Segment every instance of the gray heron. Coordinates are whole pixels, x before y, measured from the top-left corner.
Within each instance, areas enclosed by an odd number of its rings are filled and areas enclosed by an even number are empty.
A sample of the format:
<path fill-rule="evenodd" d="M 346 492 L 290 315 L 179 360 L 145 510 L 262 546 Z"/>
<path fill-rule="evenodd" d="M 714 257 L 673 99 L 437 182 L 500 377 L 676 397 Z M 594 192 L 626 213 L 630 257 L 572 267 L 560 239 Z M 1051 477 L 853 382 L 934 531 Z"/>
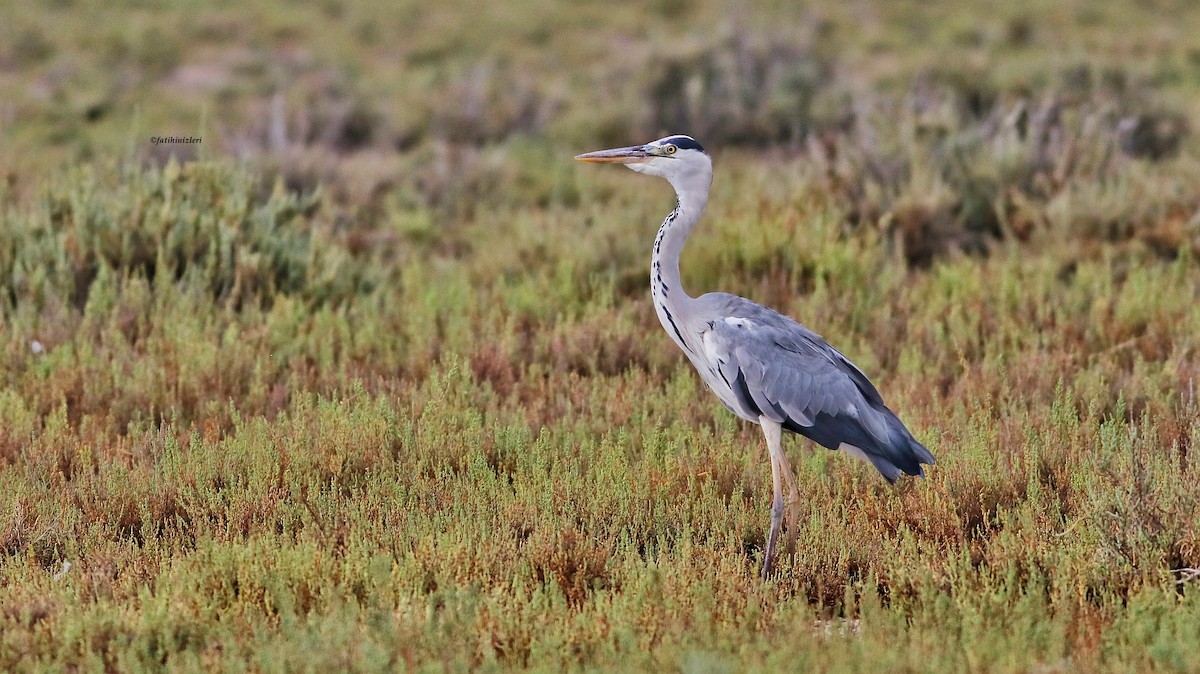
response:
<path fill-rule="evenodd" d="M 710 156 L 691 136 L 673 135 L 642 145 L 610 149 L 578 155 L 580 161 L 623 164 L 634 171 L 667 179 L 676 192 L 676 206 L 662 222 L 653 245 L 650 280 L 654 308 L 665 331 L 682 350 L 708 386 L 733 414 L 762 427 L 771 463 L 773 490 L 769 531 L 763 556 L 762 577 L 770 576 L 776 546 L 786 512 L 790 547 L 794 544 L 799 496 L 791 466 L 780 444 L 783 431 L 800 434 L 831 450 L 841 450 L 871 463 L 890 484 L 903 474 L 923 477 L 922 464 L 935 464 L 934 456 L 912 434 L 884 402 L 877 389 L 857 366 L 815 333 L 794 320 L 760 304 L 732 294 L 715 292 L 692 297 L 681 288 L 679 256 L 707 201 L 713 173 Z"/>

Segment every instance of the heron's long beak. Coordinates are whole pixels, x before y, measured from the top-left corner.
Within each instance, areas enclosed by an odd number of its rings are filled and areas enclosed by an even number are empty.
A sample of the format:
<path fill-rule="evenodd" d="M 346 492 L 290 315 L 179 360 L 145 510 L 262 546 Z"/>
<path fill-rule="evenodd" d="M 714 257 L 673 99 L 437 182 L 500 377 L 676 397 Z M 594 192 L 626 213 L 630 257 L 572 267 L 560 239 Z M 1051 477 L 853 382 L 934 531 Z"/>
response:
<path fill-rule="evenodd" d="M 631 146 L 619 148 L 603 150 L 577 155 L 575 159 L 586 162 L 601 163 L 618 163 L 625 164 L 647 162 L 655 156 L 644 146 Z"/>

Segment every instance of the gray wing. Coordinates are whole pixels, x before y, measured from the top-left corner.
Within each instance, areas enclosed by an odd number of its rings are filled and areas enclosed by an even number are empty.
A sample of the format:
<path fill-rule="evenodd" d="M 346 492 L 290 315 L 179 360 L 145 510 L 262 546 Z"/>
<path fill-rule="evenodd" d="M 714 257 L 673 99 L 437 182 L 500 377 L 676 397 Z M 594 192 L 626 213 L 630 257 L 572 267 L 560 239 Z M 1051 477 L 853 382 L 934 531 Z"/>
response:
<path fill-rule="evenodd" d="M 934 457 L 922 446 L 884 403 L 878 391 L 857 367 L 812 331 L 771 311 L 775 315 L 711 320 L 704 336 L 704 345 L 722 380 L 731 388 L 737 404 L 756 418 L 760 414 L 781 424 L 786 429 L 805 436 L 830 449 L 846 449 L 864 456 L 891 482 L 901 474 L 922 475 L 921 463 L 934 464 Z"/>

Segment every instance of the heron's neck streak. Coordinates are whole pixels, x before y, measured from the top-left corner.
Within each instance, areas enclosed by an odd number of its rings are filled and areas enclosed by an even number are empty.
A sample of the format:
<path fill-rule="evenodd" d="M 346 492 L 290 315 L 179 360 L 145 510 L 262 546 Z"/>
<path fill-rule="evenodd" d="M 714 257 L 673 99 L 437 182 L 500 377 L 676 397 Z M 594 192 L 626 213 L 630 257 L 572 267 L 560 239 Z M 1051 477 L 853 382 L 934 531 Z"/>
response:
<path fill-rule="evenodd" d="M 687 314 L 687 304 L 693 300 L 682 288 L 679 265 L 680 255 L 687 239 L 704 208 L 707 198 L 707 184 L 703 190 L 682 190 L 677 188 L 677 206 L 663 221 L 654 244 L 651 267 L 651 289 L 656 310 L 664 327 L 673 339 L 685 350 L 691 350 L 684 337 L 684 327 L 681 321 Z"/>

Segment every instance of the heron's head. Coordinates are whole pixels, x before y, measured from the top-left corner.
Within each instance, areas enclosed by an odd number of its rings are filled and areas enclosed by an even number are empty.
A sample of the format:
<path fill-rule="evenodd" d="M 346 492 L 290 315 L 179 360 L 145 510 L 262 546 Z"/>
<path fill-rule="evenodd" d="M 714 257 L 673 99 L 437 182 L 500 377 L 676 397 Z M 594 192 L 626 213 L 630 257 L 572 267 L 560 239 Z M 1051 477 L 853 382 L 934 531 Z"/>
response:
<path fill-rule="evenodd" d="M 701 182 L 706 190 L 712 175 L 712 164 L 709 156 L 702 146 L 688 135 L 672 135 L 646 144 L 598 151 L 577 155 L 575 159 L 588 162 L 625 164 L 634 171 L 666 178 L 680 191 Z"/>

